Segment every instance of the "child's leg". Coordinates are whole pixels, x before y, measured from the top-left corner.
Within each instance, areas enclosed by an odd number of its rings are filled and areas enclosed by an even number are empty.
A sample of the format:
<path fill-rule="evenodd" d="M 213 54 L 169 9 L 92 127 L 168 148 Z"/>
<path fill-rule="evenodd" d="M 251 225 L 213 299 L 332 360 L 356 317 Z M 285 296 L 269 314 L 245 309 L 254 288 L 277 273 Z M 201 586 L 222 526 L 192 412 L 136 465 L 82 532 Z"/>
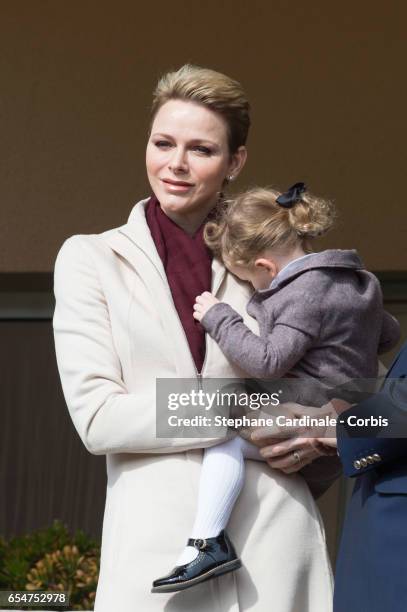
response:
<path fill-rule="evenodd" d="M 265 461 L 256 446 L 240 437 L 239 435 L 227 442 L 205 449 L 200 479 L 197 514 L 190 536 L 192 538 L 205 538 L 216 537 L 225 528 L 236 500 L 242 488 L 244 480 L 244 458 Z M 188 546 L 184 550 L 178 560 L 176 565 L 181 565 L 191 562 L 200 552 L 194 547 Z"/>

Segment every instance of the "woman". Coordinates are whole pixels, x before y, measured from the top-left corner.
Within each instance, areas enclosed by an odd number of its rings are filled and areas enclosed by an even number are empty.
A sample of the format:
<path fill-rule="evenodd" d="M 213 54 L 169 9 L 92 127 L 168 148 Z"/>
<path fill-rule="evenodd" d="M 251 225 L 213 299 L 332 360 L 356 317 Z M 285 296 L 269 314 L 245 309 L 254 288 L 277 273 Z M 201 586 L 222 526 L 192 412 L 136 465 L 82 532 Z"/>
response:
<path fill-rule="evenodd" d="M 57 359 L 66 401 L 75 426 L 86 448 L 94 454 L 106 454 L 108 482 L 103 530 L 101 564 L 95 611 L 100 612 L 198 611 L 236 612 L 241 610 L 287 612 L 330 612 L 332 597 L 332 583 L 321 520 L 309 490 L 301 475 L 288 476 L 257 461 L 247 461 L 247 480 L 230 521 L 228 529 L 244 565 L 242 569 L 173 595 L 150 593 L 152 580 L 167 571 L 177 552 L 175 542 L 186 540 L 194 514 L 203 448 L 218 443 L 219 439 L 156 438 L 156 378 L 237 377 L 245 374 L 230 364 L 215 343 L 209 338 L 191 316 L 195 296 L 206 289 L 233 306 L 255 332 L 257 323 L 244 312 L 251 289 L 227 272 L 218 260 L 211 261 L 202 241 L 203 222 L 216 205 L 226 184 L 239 175 L 247 157 L 245 145 L 249 124 L 248 104 L 240 84 L 217 72 L 192 66 L 186 66 L 162 78 L 155 91 L 151 131 L 147 145 L 146 164 L 153 197 L 137 202 L 126 225 L 99 235 L 73 236 L 65 242 L 57 258 L 55 273 L 56 306 L 54 324 Z M 294 462 L 310 462 L 296 455 Z"/>

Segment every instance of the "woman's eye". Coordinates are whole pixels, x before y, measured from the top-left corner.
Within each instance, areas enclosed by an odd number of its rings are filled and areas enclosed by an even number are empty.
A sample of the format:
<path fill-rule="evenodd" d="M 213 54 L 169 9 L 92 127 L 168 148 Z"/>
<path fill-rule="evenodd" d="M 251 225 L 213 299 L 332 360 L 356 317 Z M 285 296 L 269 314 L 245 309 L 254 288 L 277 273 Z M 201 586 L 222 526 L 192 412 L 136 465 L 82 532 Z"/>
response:
<path fill-rule="evenodd" d="M 170 146 L 170 143 L 168 141 L 160 140 L 161 141 L 157 141 L 154 143 L 156 147 L 161 148 L 166 148 Z"/>
<path fill-rule="evenodd" d="M 211 155 L 212 151 L 207 147 L 200 145 L 198 145 L 193 148 L 193 149 L 203 154 L 208 156 Z"/>

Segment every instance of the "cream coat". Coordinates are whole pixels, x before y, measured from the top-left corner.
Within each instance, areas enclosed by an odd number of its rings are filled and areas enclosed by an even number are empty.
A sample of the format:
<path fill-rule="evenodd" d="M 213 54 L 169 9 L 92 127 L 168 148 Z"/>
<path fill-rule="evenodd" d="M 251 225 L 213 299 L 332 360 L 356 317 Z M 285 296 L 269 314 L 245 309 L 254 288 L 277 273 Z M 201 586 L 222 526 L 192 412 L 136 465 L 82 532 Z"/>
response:
<path fill-rule="evenodd" d="M 95 612 L 239 612 L 327 612 L 331 611 L 332 583 L 321 518 L 302 476 L 287 476 L 268 467 L 266 463 L 248 460 L 245 485 L 231 517 L 228 530 L 244 564 L 242 569 L 176 594 L 150 594 L 151 582 L 170 570 L 189 536 L 195 513 L 203 447 L 220 442 L 212 439 L 158 439 L 155 433 L 155 386 L 157 377 L 195 377 L 196 371 L 184 332 L 173 303 L 163 267 L 145 220 L 146 199 L 134 206 L 127 224 L 99 235 L 77 235 L 68 239 L 59 252 L 55 269 L 56 306 L 54 324 L 57 360 L 67 405 L 75 427 L 89 453 L 106 455 L 108 478 L 102 542 L 101 568 L 96 600 Z M 257 323 L 245 312 L 250 290 L 231 275 L 214 259 L 212 291 L 243 315 L 247 324 L 255 331 Z M 207 348 L 203 377 L 234 377 L 244 374 L 229 363 L 211 338 L 207 336 Z"/>

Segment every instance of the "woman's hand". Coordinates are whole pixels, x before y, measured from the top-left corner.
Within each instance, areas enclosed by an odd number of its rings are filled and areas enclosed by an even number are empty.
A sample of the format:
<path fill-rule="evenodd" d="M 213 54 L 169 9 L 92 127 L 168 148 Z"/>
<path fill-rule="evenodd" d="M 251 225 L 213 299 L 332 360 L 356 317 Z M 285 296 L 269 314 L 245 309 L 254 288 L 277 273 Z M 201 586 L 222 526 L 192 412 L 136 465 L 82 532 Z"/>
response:
<path fill-rule="evenodd" d="M 320 456 L 336 454 L 335 437 L 326 437 L 327 430 L 322 431 L 320 427 L 285 427 L 281 429 L 281 434 L 276 435 L 275 428 L 261 427 L 254 430 L 251 435 L 251 441 L 260 447 L 260 453 L 271 467 L 282 471 L 288 474 L 297 472 Z M 292 417 L 300 417 L 306 415 L 321 417 L 326 416 L 337 418 L 337 406 L 331 402 L 321 408 L 305 407 L 296 403 L 285 404 L 280 407 L 284 409 L 284 415 Z"/>
<path fill-rule="evenodd" d="M 196 297 L 196 301 L 193 307 L 194 310 L 193 317 L 200 322 L 206 313 L 211 307 L 219 302 L 219 300 L 213 296 L 210 292 L 206 291 L 200 295 Z"/>
<path fill-rule="evenodd" d="M 300 437 L 288 438 L 273 438 L 267 437 L 267 427 L 259 428 L 251 434 L 251 441 L 260 447 L 260 453 L 266 460 L 269 466 L 275 469 L 279 469 L 286 474 L 297 472 L 317 458 L 327 454 L 336 454 L 336 450 L 332 453 L 327 451 L 317 438 L 304 438 Z"/>

